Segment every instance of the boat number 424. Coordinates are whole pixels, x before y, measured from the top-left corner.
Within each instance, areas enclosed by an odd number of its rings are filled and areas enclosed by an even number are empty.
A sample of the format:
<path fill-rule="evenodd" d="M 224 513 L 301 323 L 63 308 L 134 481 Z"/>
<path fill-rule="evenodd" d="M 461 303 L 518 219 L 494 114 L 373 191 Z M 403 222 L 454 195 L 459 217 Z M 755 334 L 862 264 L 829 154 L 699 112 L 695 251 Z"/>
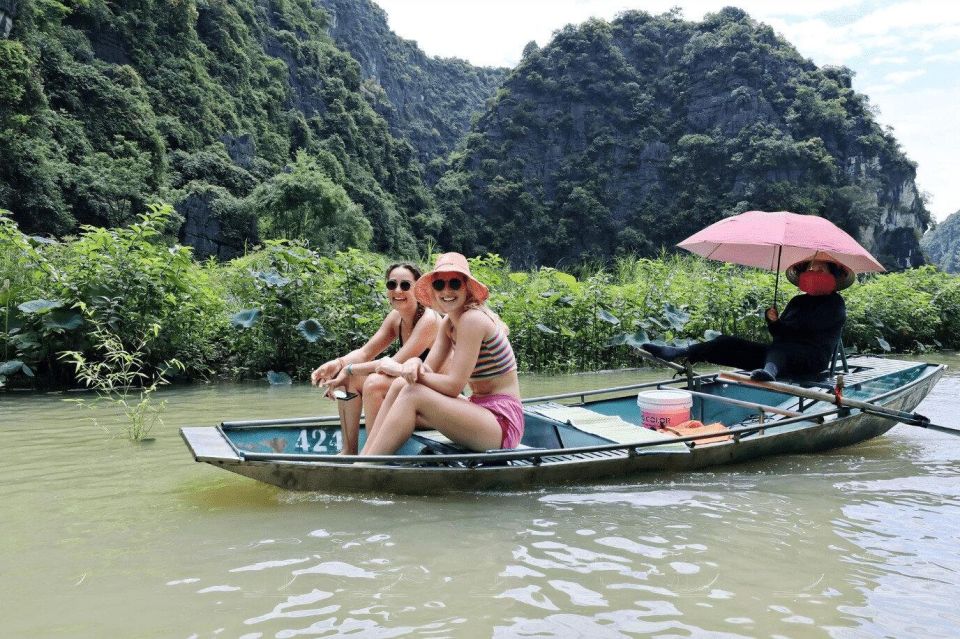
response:
<path fill-rule="evenodd" d="M 340 430 L 310 429 L 301 429 L 298 436 L 295 447 L 302 452 L 310 452 L 323 453 L 338 452 L 342 447 L 342 438 Z"/>

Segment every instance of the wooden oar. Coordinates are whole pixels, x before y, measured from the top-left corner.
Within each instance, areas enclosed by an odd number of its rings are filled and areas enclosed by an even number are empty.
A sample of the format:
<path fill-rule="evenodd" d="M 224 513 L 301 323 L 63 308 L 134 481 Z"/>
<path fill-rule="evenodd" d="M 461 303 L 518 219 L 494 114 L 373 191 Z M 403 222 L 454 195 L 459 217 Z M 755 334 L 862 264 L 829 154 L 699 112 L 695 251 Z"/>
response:
<path fill-rule="evenodd" d="M 665 366 L 685 375 L 688 381 L 688 387 L 693 387 L 694 372 L 689 362 L 683 365 L 667 360 L 661 358 L 654 355 L 645 349 L 634 346 L 635 350 L 644 358 L 661 365 Z"/>
<path fill-rule="evenodd" d="M 960 429 L 934 424 L 925 416 L 915 413 L 910 413 L 888 408 L 871 403 L 842 397 L 838 398 L 835 394 L 822 392 L 794 385 L 777 382 L 765 382 L 753 380 L 748 376 L 735 373 L 724 372 L 719 374 L 719 378 L 739 384 L 758 387 L 790 394 L 795 396 L 852 408 L 856 408 L 864 412 L 893 419 L 903 423 L 955 435 L 960 435 Z"/>

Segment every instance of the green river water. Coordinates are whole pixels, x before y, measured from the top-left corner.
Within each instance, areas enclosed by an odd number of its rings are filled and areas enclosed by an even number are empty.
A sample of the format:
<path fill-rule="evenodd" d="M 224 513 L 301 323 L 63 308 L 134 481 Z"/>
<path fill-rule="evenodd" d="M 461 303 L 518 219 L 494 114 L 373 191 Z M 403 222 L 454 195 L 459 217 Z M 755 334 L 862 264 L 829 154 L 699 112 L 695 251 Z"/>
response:
<path fill-rule="evenodd" d="M 960 438 L 900 424 L 882 438 L 824 454 L 788 456 L 684 475 L 652 474 L 629 481 L 511 493 L 401 498 L 385 494 L 339 495 L 286 492 L 194 461 L 176 431 L 180 425 L 209 425 L 228 419 L 326 414 L 335 408 L 308 386 L 272 387 L 262 384 L 177 387 L 161 394 L 170 403 L 151 443 L 133 444 L 89 422 L 89 412 L 62 400 L 70 395 L 0 394 L 0 531 L 0 637 L 591 637 L 956 637 L 960 625 Z M 616 385 L 661 377 L 663 373 L 635 372 L 522 378 L 525 396 Z M 951 365 L 947 375 L 918 409 L 936 422 L 960 427 L 960 356 L 937 355 L 929 359 Z"/>

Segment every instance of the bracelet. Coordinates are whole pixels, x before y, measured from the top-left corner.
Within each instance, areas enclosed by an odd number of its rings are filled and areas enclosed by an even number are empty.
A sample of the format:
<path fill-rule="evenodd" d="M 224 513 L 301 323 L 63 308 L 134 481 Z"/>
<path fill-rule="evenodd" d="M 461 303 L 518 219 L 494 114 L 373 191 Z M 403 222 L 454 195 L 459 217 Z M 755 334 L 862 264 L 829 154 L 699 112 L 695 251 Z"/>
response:
<path fill-rule="evenodd" d="M 352 369 L 353 364 L 351 363 L 346 366 L 346 372 L 348 376 L 353 376 Z"/>

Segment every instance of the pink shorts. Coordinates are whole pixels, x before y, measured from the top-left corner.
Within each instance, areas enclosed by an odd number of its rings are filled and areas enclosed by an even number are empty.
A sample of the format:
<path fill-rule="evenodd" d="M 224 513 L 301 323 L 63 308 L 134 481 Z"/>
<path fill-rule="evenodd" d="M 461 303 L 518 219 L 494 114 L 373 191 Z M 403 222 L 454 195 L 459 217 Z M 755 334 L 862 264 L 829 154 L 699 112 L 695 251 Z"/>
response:
<path fill-rule="evenodd" d="M 524 429 L 524 418 L 521 401 L 509 394 L 493 394 L 491 395 L 473 395 L 469 397 L 469 401 L 493 413 L 499 424 L 502 432 L 501 448 L 508 449 L 515 448 L 520 442 Z"/>

